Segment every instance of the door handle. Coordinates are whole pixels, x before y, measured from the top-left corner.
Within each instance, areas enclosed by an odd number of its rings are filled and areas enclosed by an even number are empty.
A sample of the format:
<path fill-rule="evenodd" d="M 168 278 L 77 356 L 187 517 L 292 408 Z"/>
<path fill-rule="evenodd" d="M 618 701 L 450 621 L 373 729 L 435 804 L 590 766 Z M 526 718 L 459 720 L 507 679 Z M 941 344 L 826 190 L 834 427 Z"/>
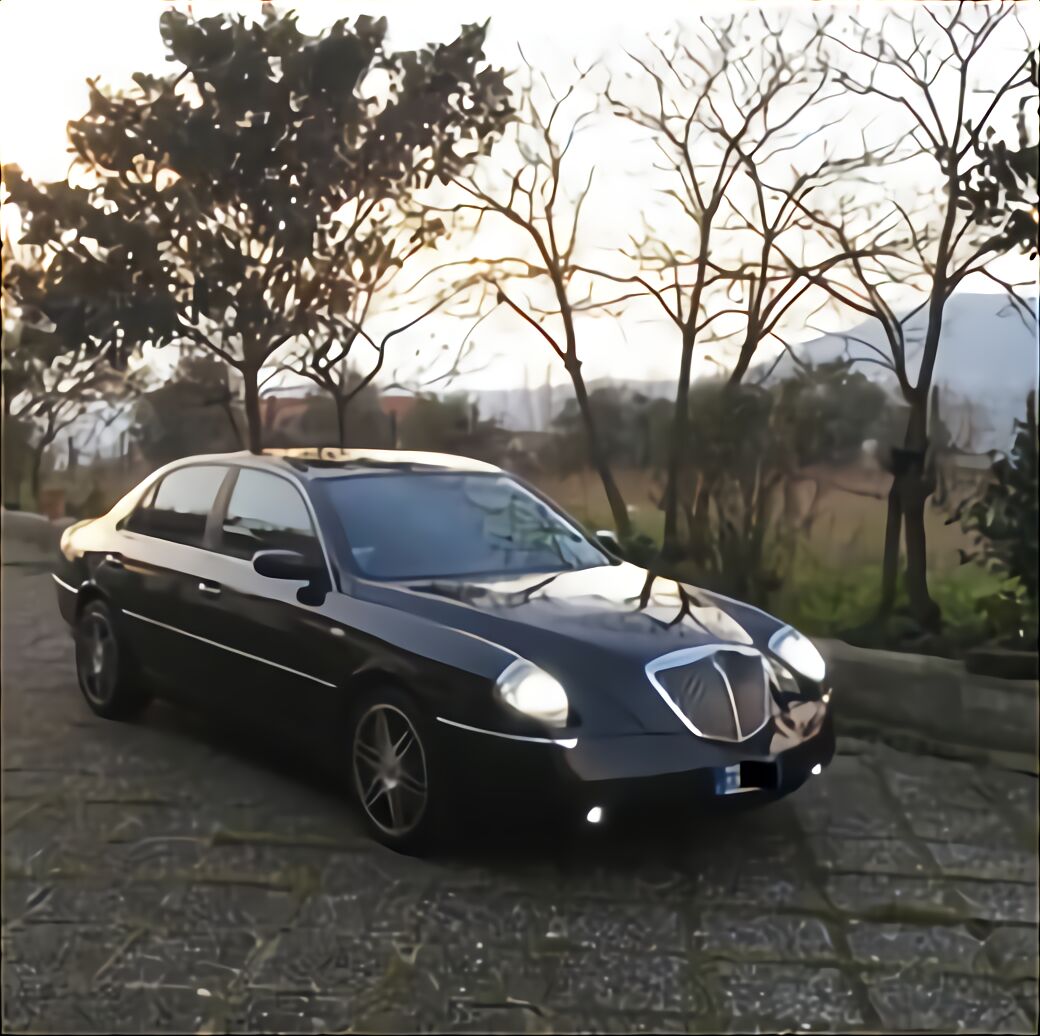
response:
<path fill-rule="evenodd" d="M 217 585 L 201 581 L 198 584 L 199 591 L 213 596 L 219 596 L 221 593 L 221 587 Z"/>
<path fill-rule="evenodd" d="M 105 555 L 104 562 L 110 566 L 117 569 L 122 569 L 124 566 L 122 559 L 110 553 Z"/>

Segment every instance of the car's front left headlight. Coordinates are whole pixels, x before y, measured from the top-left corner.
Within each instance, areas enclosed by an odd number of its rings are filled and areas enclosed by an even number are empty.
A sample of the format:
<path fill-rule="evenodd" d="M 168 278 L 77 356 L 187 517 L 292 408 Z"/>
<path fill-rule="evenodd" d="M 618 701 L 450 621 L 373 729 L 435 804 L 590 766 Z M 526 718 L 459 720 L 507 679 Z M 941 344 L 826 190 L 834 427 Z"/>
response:
<path fill-rule="evenodd" d="M 826 675 L 826 662 L 811 640 L 789 626 L 784 626 L 773 634 L 768 643 L 769 650 L 773 654 L 794 672 L 816 683 L 821 683 Z"/>
<path fill-rule="evenodd" d="M 569 710 L 569 701 L 566 693 L 559 681 L 534 664 L 522 659 L 517 659 L 502 672 L 496 683 L 496 691 L 501 700 L 521 713 L 555 727 L 566 726 Z"/>

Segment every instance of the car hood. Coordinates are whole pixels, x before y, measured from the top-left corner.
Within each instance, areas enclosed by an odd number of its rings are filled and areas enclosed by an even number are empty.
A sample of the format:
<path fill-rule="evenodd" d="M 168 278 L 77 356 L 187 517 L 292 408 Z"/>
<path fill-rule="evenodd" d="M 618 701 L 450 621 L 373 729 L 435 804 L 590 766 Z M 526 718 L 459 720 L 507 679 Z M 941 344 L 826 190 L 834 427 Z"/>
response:
<path fill-rule="evenodd" d="M 644 668 L 647 662 L 669 652 L 716 643 L 732 643 L 764 649 L 769 638 L 783 623 L 755 608 L 626 563 L 619 563 L 571 572 L 526 574 L 522 576 L 420 581 L 403 584 L 370 585 L 372 596 L 384 603 L 492 641 L 541 666 L 562 681 L 584 722 L 617 730 L 621 721 L 640 730 L 675 730 L 676 720 L 649 683 Z"/>

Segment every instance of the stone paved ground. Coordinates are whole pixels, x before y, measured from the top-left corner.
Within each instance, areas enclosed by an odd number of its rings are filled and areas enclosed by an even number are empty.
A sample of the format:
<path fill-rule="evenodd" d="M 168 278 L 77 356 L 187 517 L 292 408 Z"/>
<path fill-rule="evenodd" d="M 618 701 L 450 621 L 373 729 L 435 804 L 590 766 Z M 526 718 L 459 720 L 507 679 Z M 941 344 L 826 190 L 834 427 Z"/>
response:
<path fill-rule="evenodd" d="M 133 726 L 107 723 L 91 716 L 75 689 L 69 640 L 58 624 L 51 580 L 36 569 L 5 567 L 3 612 L 3 1030 L 64 1032 L 409 1030 L 494 1032 L 916 1030 L 1037 1031 L 1037 783 L 1035 777 L 905 754 L 849 740 L 826 775 L 769 809 L 711 821 L 677 818 L 674 830 L 657 836 L 608 830 L 561 845 L 535 831 L 470 844 L 450 857 L 422 860 L 400 857 L 367 841 L 354 814 L 330 787 L 281 759 L 250 749 L 202 720 L 159 705 Z"/>

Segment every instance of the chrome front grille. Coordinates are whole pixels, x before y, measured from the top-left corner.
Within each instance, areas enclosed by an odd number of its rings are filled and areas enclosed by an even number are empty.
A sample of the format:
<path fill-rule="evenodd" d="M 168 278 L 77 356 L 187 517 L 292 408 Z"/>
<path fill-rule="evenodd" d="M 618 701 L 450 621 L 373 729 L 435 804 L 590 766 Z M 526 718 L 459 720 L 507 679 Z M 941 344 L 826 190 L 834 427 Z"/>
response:
<path fill-rule="evenodd" d="M 745 646 L 716 644 L 674 652 L 654 660 L 646 666 L 648 678 L 672 710 L 691 731 L 706 738 L 735 742 L 745 740 L 761 730 L 769 718 L 769 676 L 765 659 L 757 650 Z"/>

